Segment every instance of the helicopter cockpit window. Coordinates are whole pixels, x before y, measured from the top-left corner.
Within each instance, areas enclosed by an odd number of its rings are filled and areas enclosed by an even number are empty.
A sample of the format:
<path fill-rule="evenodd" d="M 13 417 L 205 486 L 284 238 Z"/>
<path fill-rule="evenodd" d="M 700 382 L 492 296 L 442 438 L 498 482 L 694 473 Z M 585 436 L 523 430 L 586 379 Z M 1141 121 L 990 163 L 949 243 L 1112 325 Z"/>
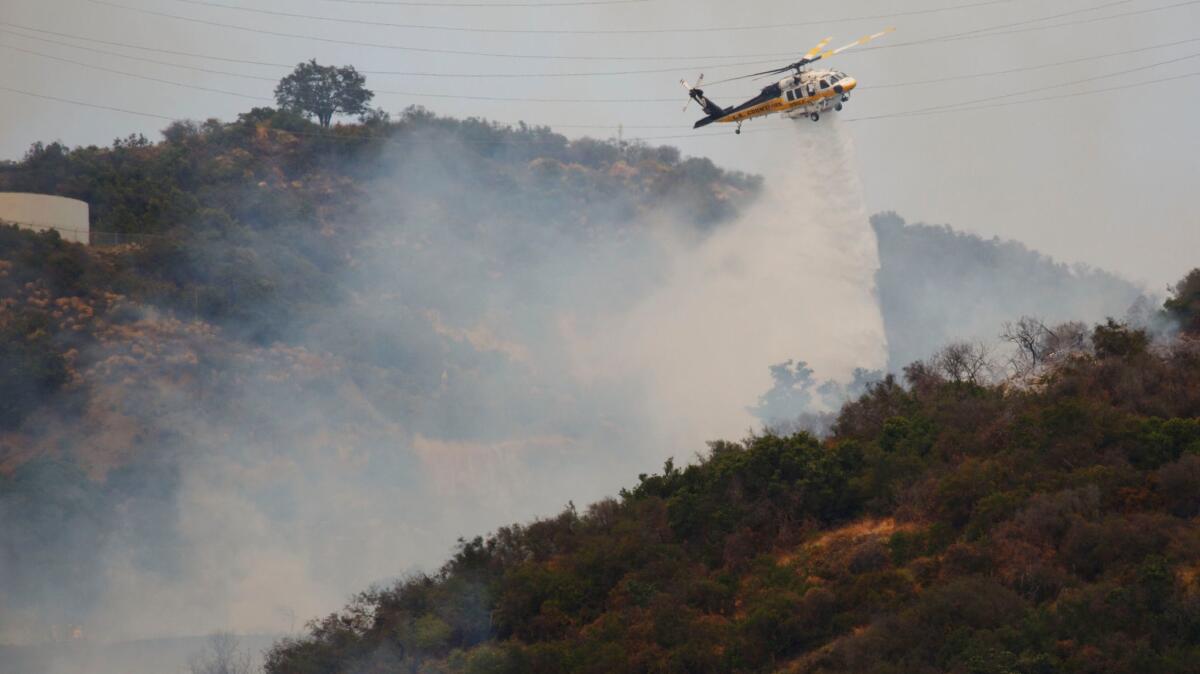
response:
<path fill-rule="evenodd" d="M 821 80 L 820 81 L 820 87 L 821 89 L 825 89 L 829 88 L 829 83 L 827 80 L 823 79 Z"/>
<path fill-rule="evenodd" d="M 789 102 L 794 100 L 794 91 L 790 90 L 788 90 L 786 94 L 786 98 Z"/>

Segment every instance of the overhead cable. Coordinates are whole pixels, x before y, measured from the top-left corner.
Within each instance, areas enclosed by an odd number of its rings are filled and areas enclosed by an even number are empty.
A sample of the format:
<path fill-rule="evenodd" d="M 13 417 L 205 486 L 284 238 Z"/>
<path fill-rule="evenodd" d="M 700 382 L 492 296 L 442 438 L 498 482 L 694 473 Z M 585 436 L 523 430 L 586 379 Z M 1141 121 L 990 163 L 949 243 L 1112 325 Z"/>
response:
<path fill-rule="evenodd" d="M 936 14 L 1010 3 L 1013 0 L 986 0 L 969 4 L 860 16 L 808 20 L 801 22 L 782 22 L 766 24 L 734 26 L 648 28 L 585 29 L 565 28 L 496 28 L 389 22 L 372 19 L 360 19 L 300 13 L 233 5 L 207 0 L 173 0 L 185 4 L 261 15 L 335 23 L 415 30 L 449 32 L 503 34 L 588 35 L 621 35 L 723 33 L 789 29 L 830 24 L 889 19 Z"/>
<path fill-rule="evenodd" d="M 677 98 L 567 98 L 496 96 L 403 91 L 384 89 L 374 89 L 374 93 L 415 98 L 427 98 L 508 102 L 593 104 L 623 104 L 676 103 Z M 208 87 L 109 68 L 95 64 L 73 60 L 33 50 L 0 43 L 0 48 L 7 49 L 86 68 L 158 83 L 268 102 L 274 100 L 267 97 Z M 869 90 L 877 90 L 956 80 L 972 79 L 1059 66 L 1136 53 L 1197 42 L 1200 38 L 1192 38 L 1184 40 L 1089 57 L 1013 69 L 949 77 L 910 83 L 872 85 Z M 1123 71 L 1111 72 L 1077 81 L 1052 85 L 1046 88 L 1057 88 L 1166 65 L 1200 56 L 1196 54 L 1177 59 L 1173 59 Z M 244 77 L 273 82 L 278 80 L 271 78 L 204 70 L 204 72 Z M 967 105 L 1016 94 L 1006 94 L 998 97 L 966 102 L 959 105 Z M 148 61 L 162 65 L 173 65 L 154 61 Z"/>
<path fill-rule="evenodd" d="M 1200 77 L 1200 71 L 1187 73 L 1086 91 L 1052 95 L 1017 101 L 1006 101 L 970 107 L 947 106 L 937 109 L 919 110 L 843 119 L 847 122 L 856 122 L 914 118 L 926 116 L 967 112 L 1073 98 L 1106 93 L 1126 91 L 1130 89 Z M 0 90 L 40 99 L 139 116 L 172 121 L 177 119 L 163 115 L 97 104 L 27 91 L 0 85 Z M 632 142 L 671 140 L 695 140 L 719 137 L 733 139 L 738 136 L 721 132 L 705 133 L 687 133 L 632 137 L 625 140 Z M 342 136 L 335 136 L 326 132 L 278 131 L 295 135 L 321 137 L 329 139 L 350 141 L 377 139 L 408 143 L 418 139 L 395 139 L 391 134 Z M 483 140 L 473 142 L 492 144 L 499 142 L 548 142 L 559 143 L 559 138 L 542 140 L 524 139 L 517 141 L 510 139 L 505 141 Z M 788 127 L 774 126 L 768 128 L 744 129 L 742 134 L 749 134 L 781 131 Z M 663 128 L 620 125 L 593 127 L 606 129 L 629 128 Z M 1012 94 L 1006 97 L 1026 95 L 1034 90 Z M 577 124 L 576 128 L 592 128 Z M 442 142 L 430 139 L 431 144 Z M 560 129 L 571 125 L 559 125 Z M 535 125 L 529 128 L 540 128 Z"/>
<path fill-rule="evenodd" d="M 10 34 L 57 45 L 139 61 L 196 70 L 203 70 L 194 67 L 146 59 L 22 34 L 11 29 L 16 29 L 91 43 L 125 48 L 140 51 L 238 64 L 287 69 L 295 68 L 296 63 L 282 63 L 225 57 L 193 52 L 148 47 L 125 42 L 104 40 L 32 27 L 0 21 L 0 32 L 5 32 L 2 27 L 7 27 Z M 456 78 L 498 79 L 509 78 L 530 78 L 528 79 L 635 75 L 650 74 L 678 73 L 682 67 L 596 72 L 539 73 L 486 72 L 466 73 L 449 73 L 363 69 L 357 72 L 368 75 L 393 75 L 451 79 Z M 776 60 L 758 60 L 699 65 L 692 68 L 715 69 L 761 65 L 776 62 Z M 258 77 L 231 74 L 254 79 L 271 79 Z M 220 74 L 220 71 L 205 71 Z"/>
<path fill-rule="evenodd" d="M 1127 4 L 1133 0 L 1120 0 L 1107 4 L 1016 23 L 979 29 L 932 38 L 861 48 L 859 53 L 884 49 L 889 49 L 943 42 L 953 42 L 988 37 L 994 37 L 1091 24 L 1166 11 L 1200 4 L 1200 0 L 1185 0 L 1165 5 L 1088 18 L 1078 19 L 1041 26 L 1028 25 L 1112 7 L 1118 5 Z"/>
<path fill-rule="evenodd" d="M 78 61 L 6 44 L 0 42 L 0 48 L 36 56 L 85 68 L 132 78 L 179 87 L 227 95 L 247 99 L 271 102 L 275 99 L 255 95 L 181 82 L 108 68 L 96 64 Z"/>
<path fill-rule="evenodd" d="M 385 89 L 372 89 L 373 93 L 418 98 L 426 98 L 483 101 L 536 103 L 611 104 L 677 103 L 679 98 L 572 98 L 516 97 L 400 91 Z M 61 57 L 11 45 L 0 43 L 0 48 L 6 49 L 104 72 L 174 86 L 268 102 L 273 102 L 273 98 L 197 85 L 110 68 L 94 64 Z"/>
<path fill-rule="evenodd" d="M 983 78 L 1045 69 L 1095 61 L 1102 59 L 1129 55 L 1200 42 L 1200 37 L 1181 40 L 1148 46 L 1054 62 L 1014 68 L 959 75 L 951 75 L 934 78 L 897 83 L 875 84 L 869 85 L 872 91 L 877 90 L 909 87 Z"/>
<path fill-rule="evenodd" d="M 649 2 L 653 0 L 589 0 L 537 2 L 445 2 L 413 0 L 324 0 L 346 4 L 399 6 L 408 7 L 463 8 L 565 8 L 610 5 L 637 4 Z"/>
<path fill-rule="evenodd" d="M 634 56 L 607 54 L 589 55 L 533 54 L 517 54 L 509 52 L 490 52 L 370 42 L 359 40 L 349 40 L 263 29 L 203 19 L 122 4 L 111 0 L 86 0 L 92 3 L 142 14 L 243 32 L 332 44 L 424 53 L 493 58 L 507 58 L 528 60 L 603 61 L 698 61 L 718 59 L 783 58 L 794 56 L 794 52 L 771 52 L 750 54 L 700 55 L 683 56 L 653 55 Z M 1023 21 L 915 41 L 863 49 L 884 49 L 932 43 L 977 34 L 981 37 L 989 37 L 994 34 L 983 32 L 1031 24 L 1099 10 L 1134 0 L 1117 0 L 1108 3 Z M 1200 0 L 1190 0 L 1178 4 L 1144 11 L 1159 11 L 1173 7 L 1200 3 Z M 1035 27 L 1024 30 L 1038 30 L 1043 27 Z M 1058 24 L 1054 27 L 1062 27 L 1070 24 Z"/>
<path fill-rule="evenodd" d="M 1130 89 L 1200 77 L 1200 71 L 1140 81 L 1122 85 L 1116 85 L 1105 88 L 1051 95 L 1016 101 L 1004 101 L 990 104 L 968 107 L 946 106 L 941 108 L 846 119 L 850 122 L 919 117 L 942 114 L 966 112 L 991 109 L 1088 96 L 1097 94 L 1126 91 Z"/>
<path fill-rule="evenodd" d="M 1102 74 L 1080 79 L 1027 89 L 1021 91 L 995 95 L 971 100 L 919 109 L 897 114 L 911 115 L 973 105 L 1001 100 L 1073 86 L 1135 73 L 1200 58 L 1200 52 L 1189 55 L 1122 70 L 1114 71 L 1107 71 Z"/>

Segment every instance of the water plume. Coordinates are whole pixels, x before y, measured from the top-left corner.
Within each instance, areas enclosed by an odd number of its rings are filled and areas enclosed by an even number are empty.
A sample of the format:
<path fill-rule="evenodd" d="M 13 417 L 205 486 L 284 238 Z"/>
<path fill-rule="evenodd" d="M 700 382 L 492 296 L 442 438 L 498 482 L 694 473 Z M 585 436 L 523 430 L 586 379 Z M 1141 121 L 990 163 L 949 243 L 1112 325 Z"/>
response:
<path fill-rule="evenodd" d="M 794 358 L 804 359 L 823 378 L 848 379 L 855 368 L 881 368 L 886 362 L 886 337 L 874 289 L 874 278 L 880 262 L 855 163 L 853 140 L 847 128 L 833 116 L 816 125 L 806 120 L 793 123 L 788 143 L 780 143 L 776 164 L 778 176 L 768 180 L 764 197 L 735 224 L 684 248 L 667 260 L 667 282 L 648 296 L 627 318 L 615 342 L 628 352 L 628 365 L 646 375 L 654 417 L 665 426 L 667 447 L 699 447 L 708 439 L 738 437 L 757 423 L 745 408 L 772 386 L 768 366 Z"/>

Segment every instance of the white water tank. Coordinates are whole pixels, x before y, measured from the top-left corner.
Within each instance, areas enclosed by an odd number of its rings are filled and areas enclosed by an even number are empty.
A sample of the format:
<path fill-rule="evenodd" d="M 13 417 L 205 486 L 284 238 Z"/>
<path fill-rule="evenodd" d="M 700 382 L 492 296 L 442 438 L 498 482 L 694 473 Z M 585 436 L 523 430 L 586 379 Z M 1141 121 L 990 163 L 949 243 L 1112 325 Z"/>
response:
<path fill-rule="evenodd" d="M 0 192 L 0 222 L 16 224 L 22 227 L 36 231 L 56 230 L 64 240 L 88 245 L 90 238 L 89 207 L 86 202 L 68 198 L 36 194 Z"/>

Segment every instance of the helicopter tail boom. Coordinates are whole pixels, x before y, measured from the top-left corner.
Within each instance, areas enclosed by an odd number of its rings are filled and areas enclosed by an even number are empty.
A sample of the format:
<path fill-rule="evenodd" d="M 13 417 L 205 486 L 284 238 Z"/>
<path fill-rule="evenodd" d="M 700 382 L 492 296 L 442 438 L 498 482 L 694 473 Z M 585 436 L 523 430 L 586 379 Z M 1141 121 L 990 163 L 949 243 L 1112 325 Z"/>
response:
<path fill-rule="evenodd" d="M 708 99 L 705 95 L 702 89 L 699 88 L 703 81 L 704 76 L 700 75 L 694 87 L 685 80 L 679 82 L 688 93 L 689 98 L 689 102 L 694 101 L 700 106 L 708 117 L 696 123 L 695 129 L 713 122 L 717 118 L 725 114 L 725 109 Z M 685 111 L 687 107 L 685 104 Z"/>

